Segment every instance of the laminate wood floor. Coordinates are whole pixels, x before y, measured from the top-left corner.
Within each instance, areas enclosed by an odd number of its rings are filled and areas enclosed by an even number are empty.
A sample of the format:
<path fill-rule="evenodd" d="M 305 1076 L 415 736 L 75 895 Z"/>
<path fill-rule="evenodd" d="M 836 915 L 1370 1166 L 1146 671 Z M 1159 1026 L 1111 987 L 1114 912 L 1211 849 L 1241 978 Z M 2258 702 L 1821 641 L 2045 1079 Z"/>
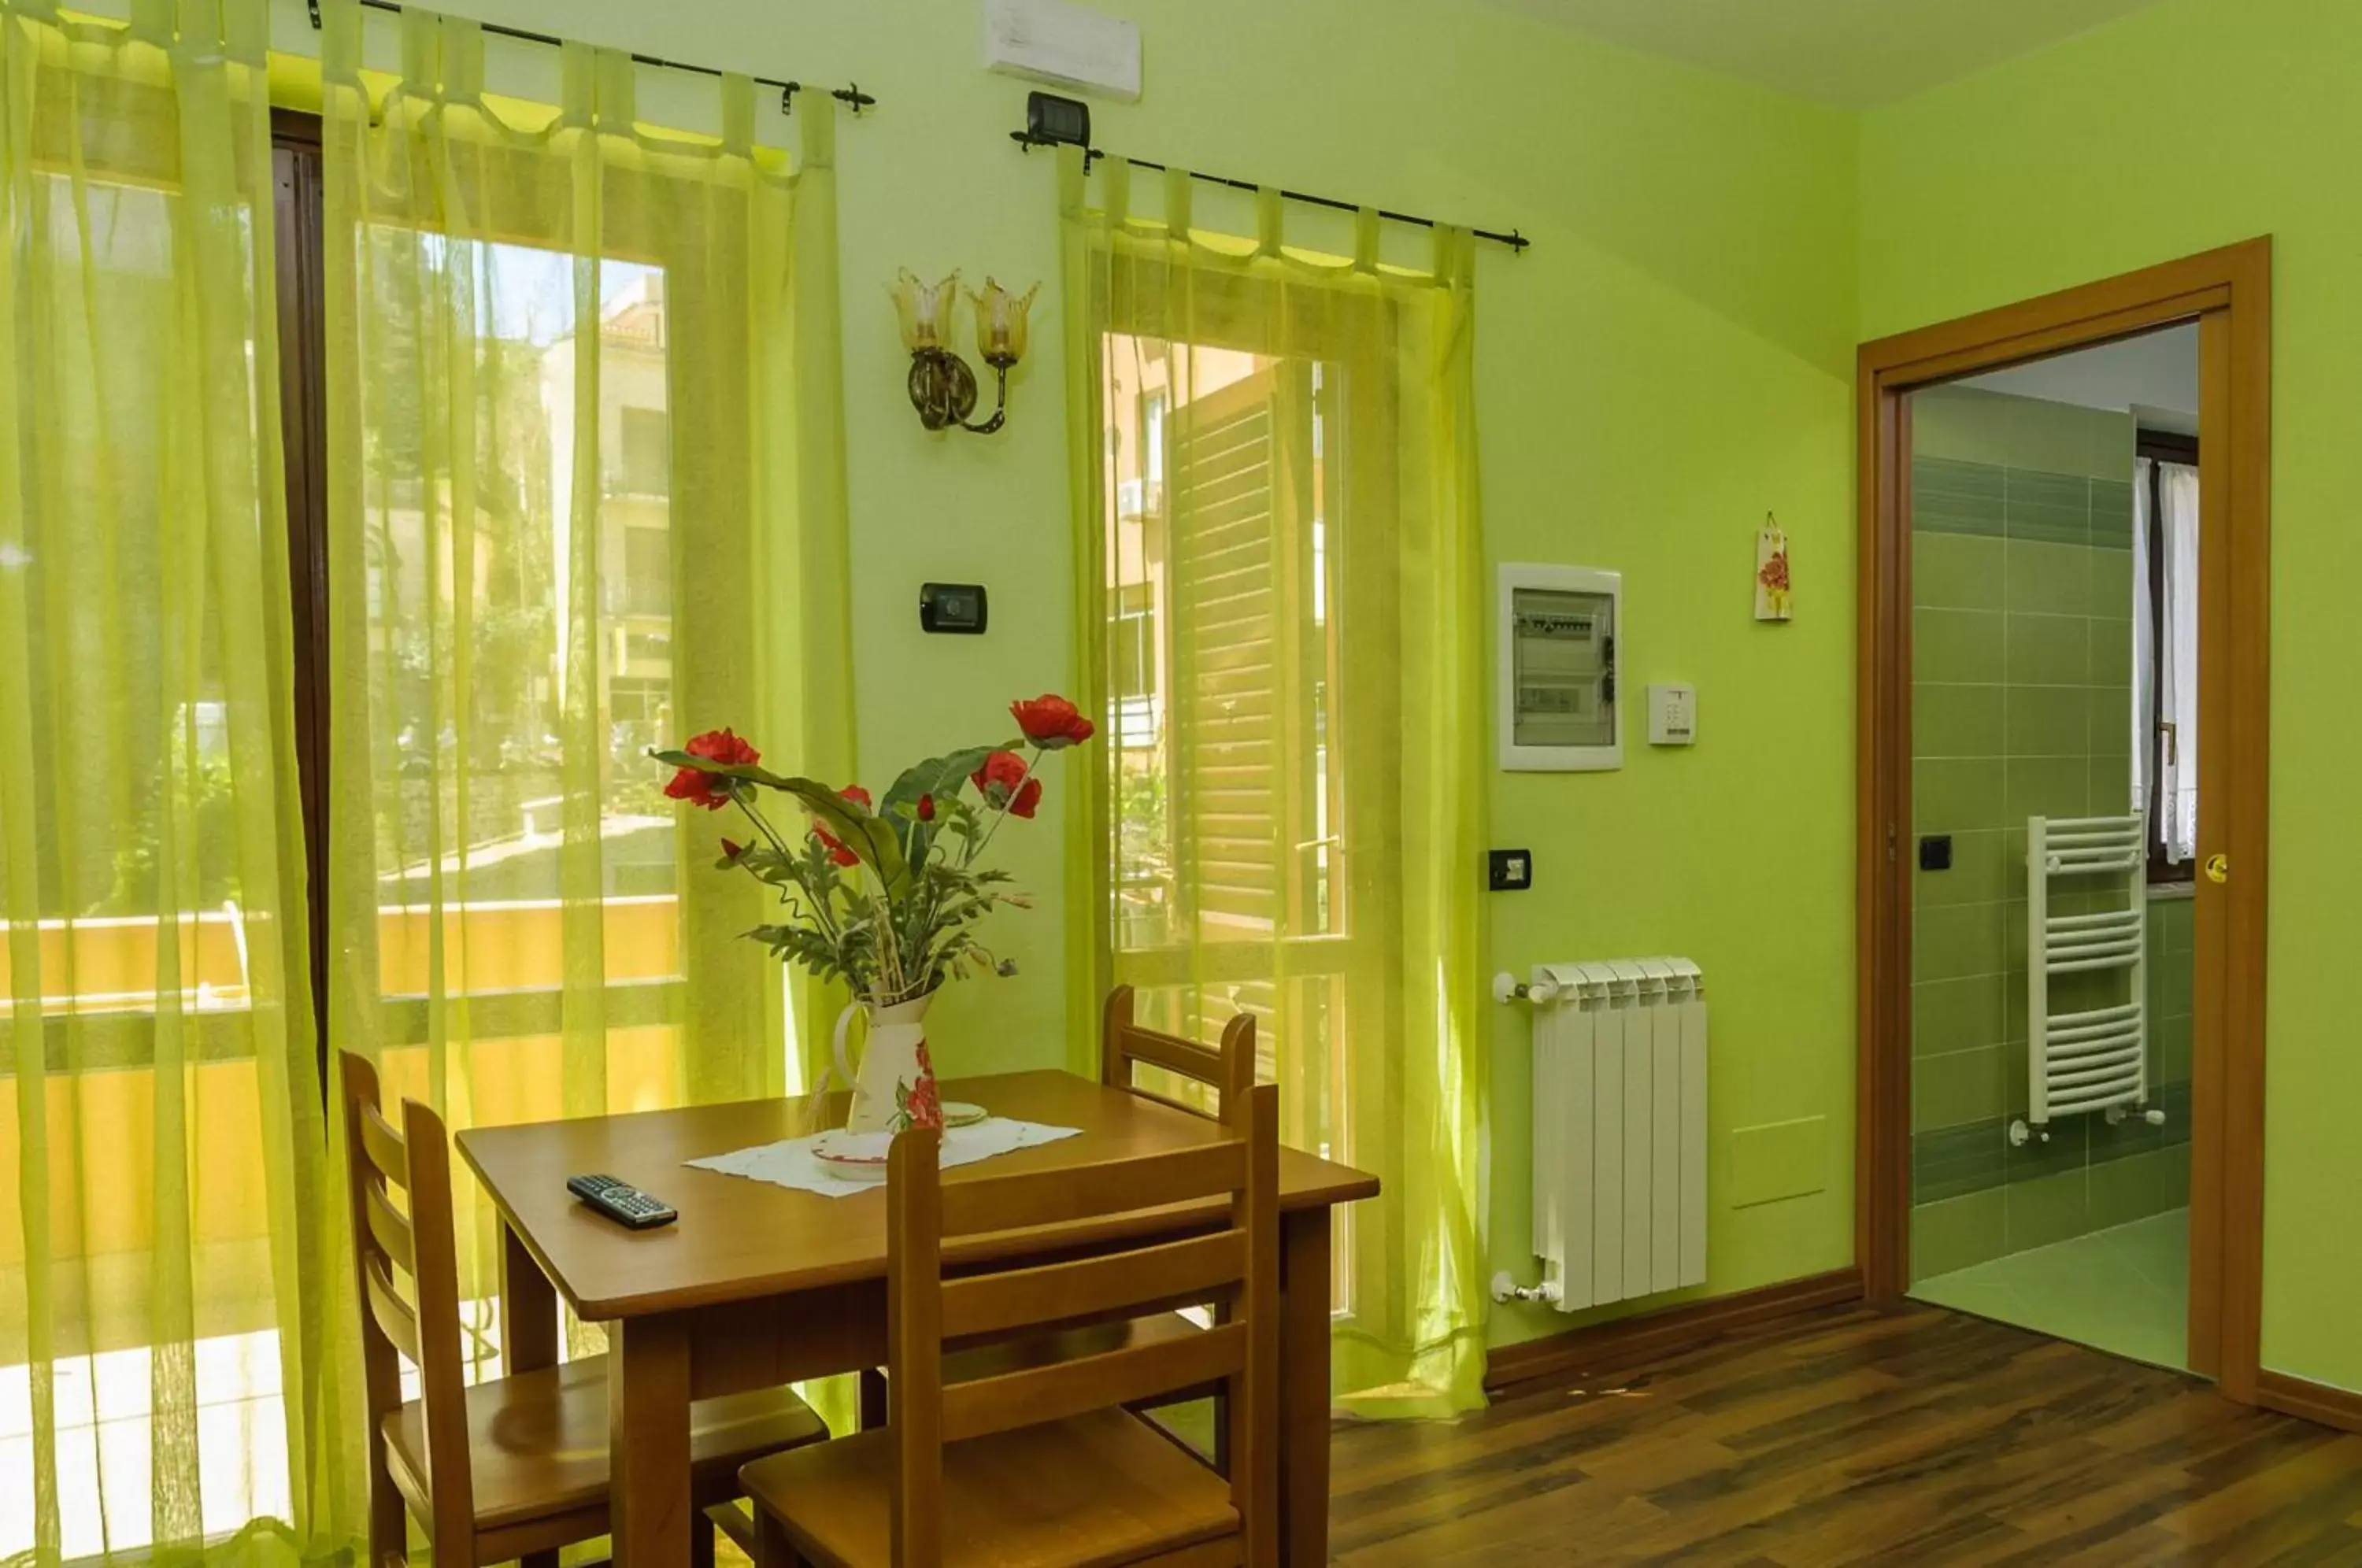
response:
<path fill-rule="evenodd" d="M 1340 1425 L 1333 1450 L 1331 1561 L 1356 1566 L 1659 1562 L 1789 1568 L 1861 1563 L 1932 1564 L 2362 1564 L 2362 1437 L 2231 1405 L 2200 1382 L 1974 1318 L 1916 1305 L 1895 1310 L 1833 1309 L 1605 1377 L 1517 1394 L 1459 1423 Z"/>

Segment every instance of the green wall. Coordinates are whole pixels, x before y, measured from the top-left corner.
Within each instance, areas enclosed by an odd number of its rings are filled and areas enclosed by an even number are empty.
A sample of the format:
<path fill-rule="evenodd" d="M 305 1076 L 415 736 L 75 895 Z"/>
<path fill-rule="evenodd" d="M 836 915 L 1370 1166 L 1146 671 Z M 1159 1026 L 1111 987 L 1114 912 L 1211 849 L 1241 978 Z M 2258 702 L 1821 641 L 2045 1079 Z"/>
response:
<path fill-rule="evenodd" d="M 2046 1139 L 2011 1145 L 2003 1128 L 2028 1111 L 2025 819 L 2123 813 L 2131 801 L 2134 422 L 2130 414 L 1951 386 L 1913 397 L 1914 838 L 1948 837 L 1951 866 L 1915 871 L 1913 1136 L 1915 1280 L 2133 1220 L 2188 1202 L 2188 900 L 2160 900 L 2151 934 L 2151 1082 L 2168 1123 L 2061 1118 Z M 2055 977 L 2047 995 L 2050 1012 L 2081 1010 L 2130 1000 L 2129 972 Z M 2086 878 L 2058 884 L 2052 897 L 2057 913 L 2122 908 L 2128 890 L 2120 876 L 2108 887 Z"/>
<path fill-rule="evenodd" d="M 2263 1354 L 2268 1368 L 2362 1389 L 2362 1250 L 2346 1243 L 2362 1180 L 2362 1145 L 2351 1133 L 2362 1084 L 2346 981 L 2362 920 L 2350 890 L 2353 781 L 2362 768 L 2362 733 L 2344 720 L 2362 659 L 2351 636 L 2350 584 L 2362 578 L 2362 534 L 2350 524 L 2352 429 L 2362 407 L 2362 203 L 2353 191 L 2353 149 L 2362 143 L 2362 96 L 2353 92 L 2352 63 L 2362 57 L 2362 9 L 2343 0 L 2168 0 L 2155 8 L 2047 51 L 1865 116 L 1860 163 L 1862 336 L 1882 335 L 2266 233 L 2275 236 L 2273 467 L 2271 842 Z"/>
<path fill-rule="evenodd" d="M 1850 351 L 1853 342 L 2268 231 L 2277 235 L 2272 918 L 2264 1360 L 2277 1369 L 2362 1387 L 2362 1251 L 2332 1245 L 2362 1184 L 2362 1152 L 2345 1130 L 2362 1088 L 2337 981 L 2362 920 L 2341 887 L 2347 782 L 2362 768 L 2362 734 L 2336 722 L 2357 657 L 2342 627 L 2362 536 L 2342 521 L 2347 431 L 2362 401 L 2362 204 L 2347 193 L 2362 116 L 2348 62 L 2362 56 L 2362 9 L 2341 0 L 2182 0 L 1867 116 L 1826 110 L 1603 45 L 1476 0 L 1124 0 L 1147 38 L 1146 101 L 1094 106 L 1103 146 L 1529 233 L 1539 243 L 1521 259 L 1488 248 L 1481 270 L 1477 367 L 1487 526 L 1496 557 L 1618 567 L 1628 574 L 1628 680 L 1695 680 L 1705 737 L 1692 752 L 1653 754 L 1634 736 L 1627 769 L 1610 777 L 1495 776 L 1495 840 L 1537 853 L 1537 889 L 1496 900 L 1489 967 L 1672 950 L 1704 964 L 1715 1009 L 1713 1291 L 1837 1267 L 1850 1256 L 1852 1071 Z M 975 0 L 649 6 L 632 0 L 451 0 L 456 9 L 579 38 L 821 82 L 857 78 L 884 102 L 842 136 L 848 417 L 865 774 L 995 725 L 1000 701 L 1066 681 L 1069 591 L 1057 337 L 1017 377 L 1015 421 L 999 438 L 926 437 L 908 411 L 883 287 L 899 265 L 1045 282 L 1042 317 L 1058 314 L 1051 164 L 1011 147 L 1025 87 L 979 70 Z M 1057 798 L 1011 858 L 1043 906 L 1001 936 L 1027 972 L 989 992 L 972 986 L 941 1015 L 955 1068 L 1054 1062 L 1062 1055 Z M 1496 1013 L 1490 1242 L 1496 1264 L 1526 1274 L 1526 1022 Z M 1774 628 L 1747 619 L 1752 528 L 1769 508 L 1793 536 L 1799 619 Z M 921 636 L 911 601 L 922 577 L 987 580 L 996 628 L 981 644 Z M 642 73 L 644 117 L 692 124 L 703 89 Z M 494 46 L 495 83 L 554 92 L 547 54 Z M 1496 1318 L 1502 1340 L 1564 1326 L 1556 1315 L 1511 1309 Z M 273 0 L 283 47 L 306 36 L 299 0 Z"/>
<path fill-rule="evenodd" d="M 1713 1005 L 1714 1292 L 1843 1266 L 1850 1259 L 1852 1112 L 1850 366 L 1855 330 L 1854 118 L 1611 47 L 1474 0 L 1124 0 L 1145 37 L 1147 96 L 1140 105 L 1093 105 L 1101 146 L 1531 236 L 1529 253 L 1482 247 L 1476 359 L 1486 525 L 1495 558 L 1619 568 L 1627 576 L 1627 689 L 1666 679 L 1699 686 L 1703 740 L 1691 751 L 1651 753 L 1639 715 L 1623 772 L 1496 778 L 1494 841 L 1535 852 L 1536 889 L 1496 900 L 1487 973 L 1549 961 L 1684 953 L 1703 964 Z M 1038 329 L 1000 436 L 926 436 L 909 409 L 886 286 L 899 267 L 1044 284 L 1037 323 L 1060 315 L 1053 160 L 1013 147 L 1027 86 L 980 70 L 977 0 L 778 6 L 734 0 L 652 8 L 635 0 L 452 0 L 452 8 L 564 35 L 821 83 L 858 79 L 882 104 L 840 133 L 842 244 L 861 754 L 872 784 L 917 754 L 1000 731 L 1003 702 L 1068 683 L 1070 563 L 1058 333 Z M 1053 776 L 1051 805 L 1031 833 L 1001 839 L 1042 907 L 995 933 L 1024 967 L 1014 982 L 971 982 L 939 1011 L 938 1047 L 954 1073 L 1064 1060 L 1057 810 L 1065 780 Z M 1496 1010 L 1490 1181 L 1493 1265 L 1536 1276 L 1528 1251 L 1529 1034 L 1521 1010 Z M 1755 531 L 1768 510 L 1790 531 L 1799 592 L 1794 624 L 1760 626 L 1750 617 Z M 992 632 L 980 641 L 922 635 L 913 600 L 922 580 L 984 580 L 993 594 Z M 685 124 L 706 90 L 641 73 L 642 117 Z M 546 56 L 495 45 L 494 78 L 526 92 L 552 79 Z M 1548 1310 L 1505 1309 L 1494 1321 L 1505 1342 L 1567 1326 Z M 301 5 L 279 0 L 278 37 L 304 36 Z M 1206 192 L 1200 223 L 1251 221 Z"/>

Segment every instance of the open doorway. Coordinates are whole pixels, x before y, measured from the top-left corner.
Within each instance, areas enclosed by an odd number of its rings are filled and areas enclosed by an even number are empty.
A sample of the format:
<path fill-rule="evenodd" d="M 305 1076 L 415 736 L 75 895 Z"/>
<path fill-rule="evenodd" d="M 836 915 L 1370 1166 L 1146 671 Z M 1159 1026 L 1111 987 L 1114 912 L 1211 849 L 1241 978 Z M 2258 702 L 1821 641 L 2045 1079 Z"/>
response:
<path fill-rule="evenodd" d="M 2199 327 L 2187 324 L 1908 392 L 1912 688 L 1911 1295 L 2157 1364 L 2188 1367 L 2193 890 L 2200 734 L 2197 671 L 2202 441 Z"/>
<path fill-rule="evenodd" d="M 1862 465 L 1860 1254 L 1872 1297 L 1910 1295 L 2217 1379 L 2233 1397 L 2255 1400 L 2259 1306 L 2268 405 L 2268 242 L 2259 241 L 1878 342 L 1861 350 Z"/>

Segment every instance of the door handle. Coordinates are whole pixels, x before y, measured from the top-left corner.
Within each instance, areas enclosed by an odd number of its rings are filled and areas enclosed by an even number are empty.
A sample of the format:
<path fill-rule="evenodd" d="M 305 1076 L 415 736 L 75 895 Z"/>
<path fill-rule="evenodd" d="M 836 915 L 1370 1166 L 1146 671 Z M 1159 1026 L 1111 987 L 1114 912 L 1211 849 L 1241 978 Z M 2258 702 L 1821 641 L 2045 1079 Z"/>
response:
<path fill-rule="evenodd" d="M 2209 880 L 2218 885 L 2227 882 L 2229 871 L 2228 856 L 2220 852 L 2208 856 L 2203 865 L 2203 871 Z"/>

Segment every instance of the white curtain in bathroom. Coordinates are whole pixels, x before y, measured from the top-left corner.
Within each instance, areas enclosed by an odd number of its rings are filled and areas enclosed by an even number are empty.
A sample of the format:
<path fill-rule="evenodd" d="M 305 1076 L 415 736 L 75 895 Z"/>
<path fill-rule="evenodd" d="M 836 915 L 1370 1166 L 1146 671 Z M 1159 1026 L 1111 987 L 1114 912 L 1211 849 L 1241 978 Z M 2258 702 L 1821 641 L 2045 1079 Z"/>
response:
<path fill-rule="evenodd" d="M 2198 586 L 2199 470 L 2193 466 L 2142 459 L 2137 465 L 2135 491 L 2136 648 L 2136 788 L 2147 800 L 2147 785 L 2154 768 L 2160 839 L 2169 863 L 2180 865 L 2195 857 L 2198 818 Z M 2152 591 L 2151 573 L 2162 567 L 2161 592 Z"/>

